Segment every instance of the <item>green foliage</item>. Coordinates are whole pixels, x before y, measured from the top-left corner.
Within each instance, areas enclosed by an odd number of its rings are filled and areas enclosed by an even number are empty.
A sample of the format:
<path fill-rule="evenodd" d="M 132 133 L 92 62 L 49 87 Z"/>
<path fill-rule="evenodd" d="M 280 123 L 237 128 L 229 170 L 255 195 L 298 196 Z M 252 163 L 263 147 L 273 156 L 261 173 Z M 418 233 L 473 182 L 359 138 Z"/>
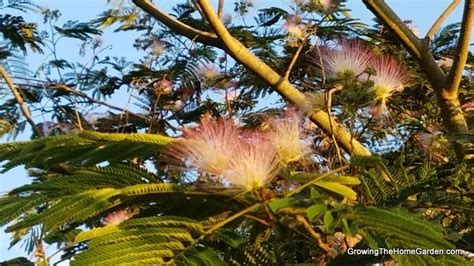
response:
<path fill-rule="evenodd" d="M 33 23 L 29 23 L 25 21 L 23 17 L 19 16 L 8 15 L 0 15 L 0 33 L 2 33 L 2 37 L 9 42 L 12 47 L 21 49 L 22 51 L 26 53 L 28 47 L 34 51 L 38 52 L 42 51 L 41 47 L 43 44 L 41 39 L 37 30 L 37 25 Z"/>
<path fill-rule="evenodd" d="M 345 218 L 352 220 L 357 227 L 359 232 L 364 235 L 368 245 L 374 249 L 380 248 L 427 249 L 437 249 L 441 250 L 454 249 L 455 246 L 446 241 L 440 228 L 413 215 L 402 209 L 397 208 L 393 209 L 383 209 L 372 207 L 361 207 L 356 209 Z M 470 265 L 467 261 L 456 255 L 392 255 L 392 257 L 403 265 Z"/>
<path fill-rule="evenodd" d="M 0 160 L 9 160 L 3 166 L 4 172 L 20 164 L 25 164 L 26 167 L 37 167 L 49 169 L 56 165 L 63 163 L 67 163 L 73 165 L 93 166 L 105 161 L 111 164 L 117 163 L 129 158 L 140 156 L 145 158 L 158 152 L 165 145 L 173 141 L 173 139 L 163 136 L 148 134 L 119 134 L 90 132 L 86 131 L 76 135 L 62 135 L 43 138 L 39 138 L 30 142 L 11 142 L 0 145 Z"/>
<path fill-rule="evenodd" d="M 217 251 L 219 251 L 227 265 L 272 265 L 276 263 L 277 259 L 269 246 L 262 242 L 262 240 L 258 237 L 254 239 L 247 239 L 234 230 L 218 230 L 208 239 L 207 244 L 214 248 Z"/>
<path fill-rule="evenodd" d="M 128 202 L 142 198 L 146 199 L 148 195 L 173 194 L 182 194 L 187 192 L 183 188 L 173 184 L 163 183 L 155 184 L 143 184 L 127 186 L 120 189 L 109 188 L 97 188 L 86 190 L 75 190 L 73 195 L 70 190 L 63 192 L 59 195 L 54 191 L 46 191 L 43 195 L 33 194 L 24 198 L 28 204 L 24 204 L 14 202 L 4 208 L 6 212 L 1 212 L 3 220 L 7 222 L 16 217 L 20 216 L 21 212 L 46 203 L 50 206 L 38 213 L 32 213 L 7 228 L 7 231 L 12 232 L 23 228 L 27 228 L 37 224 L 42 223 L 46 232 L 55 232 L 58 230 L 66 229 L 73 225 L 84 223 L 87 220 L 98 216 L 117 206 L 122 205 Z M 25 187 L 17 190 L 41 191 L 41 186 L 38 190 L 34 185 L 26 185 Z M 16 200 L 19 197 L 15 195 L 5 199 L 7 202 Z M 47 194 L 47 198 L 41 197 Z M 158 198 L 153 201 L 160 201 Z"/>
<path fill-rule="evenodd" d="M 55 26 L 56 31 L 61 35 L 65 37 L 71 38 L 75 38 L 80 40 L 85 41 L 92 38 L 92 35 L 97 35 L 101 34 L 101 31 L 85 23 L 81 23 L 77 21 L 68 21 L 62 28 L 60 27 Z"/>
<path fill-rule="evenodd" d="M 125 221 L 117 225 L 108 225 L 79 233 L 74 242 L 88 241 L 88 250 L 78 254 L 72 262 L 72 265 L 110 265 L 111 263 L 136 264 L 142 264 L 172 262 L 177 265 L 225 265 L 211 249 L 200 247 L 192 247 L 196 240 L 195 238 L 204 232 L 199 222 L 179 217 L 161 216 L 155 217 L 139 218 Z"/>
<path fill-rule="evenodd" d="M 204 247 L 197 247 L 195 248 L 191 248 L 178 255 L 172 262 L 173 265 L 180 265 L 184 266 L 191 265 L 217 265 L 219 266 L 228 265 L 226 262 L 222 261 L 218 255 L 213 249 Z"/>

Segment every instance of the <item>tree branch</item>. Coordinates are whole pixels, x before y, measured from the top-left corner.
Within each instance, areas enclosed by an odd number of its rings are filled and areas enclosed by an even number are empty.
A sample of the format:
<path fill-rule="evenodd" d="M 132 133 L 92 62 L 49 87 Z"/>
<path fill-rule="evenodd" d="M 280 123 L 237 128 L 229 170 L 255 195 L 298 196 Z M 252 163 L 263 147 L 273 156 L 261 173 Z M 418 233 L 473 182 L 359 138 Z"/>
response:
<path fill-rule="evenodd" d="M 296 221 L 298 221 L 307 231 L 310 235 L 316 242 L 321 249 L 328 253 L 332 250 L 331 249 L 329 245 L 325 243 L 324 242 L 321 235 L 314 230 L 312 225 L 308 222 L 304 216 L 300 215 L 296 215 Z"/>
<path fill-rule="evenodd" d="M 445 89 L 444 96 L 446 97 L 453 98 L 458 97 L 459 88 L 462 78 L 462 77 L 468 57 L 470 44 L 470 39 L 472 36 L 472 30 L 474 23 L 474 0 L 465 0 L 464 10 L 459 39 L 458 41 L 457 48 L 456 56 L 454 59 L 452 68 L 451 68 L 448 80 L 449 87 Z"/>
<path fill-rule="evenodd" d="M 432 39 L 434 35 L 438 30 L 441 25 L 444 21 L 452 12 L 457 6 L 459 4 L 460 0 L 453 0 L 451 3 L 443 12 L 437 19 L 426 34 L 425 38 Z"/>
<path fill-rule="evenodd" d="M 413 32 L 396 14 L 385 2 L 384 0 L 364 0 L 365 5 L 388 27 L 397 35 L 402 42 L 407 48 L 415 57 L 420 58 L 422 53 L 422 47 L 421 42 L 417 36 Z"/>
<path fill-rule="evenodd" d="M 224 0 L 219 0 L 218 5 L 218 9 L 217 14 L 220 19 L 222 19 L 223 10 L 224 6 Z"/>
<path fill-rule="evenodd" d="M 209 2 L 205 0 L 197 0 L 197 2 L 205 14 L 206 18 L 213 28 L 217 35 L 225 46 L 229 54 L 236 60 L 265 81 L 283 97 L 290 102 L 302 110 L 307 110 L 307 100 L 304 94 L 299 91 L 287 80 L 276 72 L 252 53 L 240 42 L 231 35 L 219 19 Z M 349 153 L 360 156 L 368 156 L 372 153 L 358 141 L 351 137 L 350 133 L 343 126 L 339 124 L 323 110 L 306 112 L 310 119 L 320 128 L 327 133 L 334 135 L 341 146 Z M 331 123 L 333 126 L 331 129 Z"/>
<path fill-rule="evenodd" d="M 436 84 L 444 86 L 446 80 L 446 76 L 434 59 L 434 58 L 429 49 L 428 43 L 424 43 L 421 41 L 383 0 L 363 0 L 364 4 L 373 12 L 375 16 L 379 19 L 391 30 L 395 33 L 401 42 L 412 56 L 415 58 L 421 67 L 422 71 L 424 72 L 431 84 Z"/>
<path fill-rule="evenodd" d="M 134 113 L 124 108 L 119 108 L 121 107 L 114 106 L 106 102 L 99 100 L 93 98 L 88 95 L 77 90 L 69 87 L 63 84 L 53 83 L 52 83 L 48 85 L 48 86 L 53 89 L 57 90 L 61 90 L 86 99 L 88 102 L 97 104 L 105 106 L 111 109 L 125 113 L 128 113 L 137 117 L 139 117 L 143 119 L 147 119 L 145 117 L 139 114 Z"/>
<path fill-rule="evenodd" d="M 39 137 L 43 135 L 39 129 L 37 128 L 35 123 L 32 118 L 30 111 L 24 103 L 23 99 L 19 92 L 15 86 L 12 80 L 2 65 L 0 65 L 0 76 L 2 76 L 17 102 L 19 106 L 22 113 L 32 128 L 32 129 L 36 134 Z"/>
<path fill-rule="evenodd" d="M 202 31 L 194 28 L 176 19 L 160 9 L 155 5 L 148 0 L 133 0 L 133 3 L 152 16 L 169 28 L 174 32 L 178 34 L 186 37 L 194 41 L 207 45 L 213 46 L 219 48 L 224 49 L 222 43 L 218 37 L 213 33 Z"/>

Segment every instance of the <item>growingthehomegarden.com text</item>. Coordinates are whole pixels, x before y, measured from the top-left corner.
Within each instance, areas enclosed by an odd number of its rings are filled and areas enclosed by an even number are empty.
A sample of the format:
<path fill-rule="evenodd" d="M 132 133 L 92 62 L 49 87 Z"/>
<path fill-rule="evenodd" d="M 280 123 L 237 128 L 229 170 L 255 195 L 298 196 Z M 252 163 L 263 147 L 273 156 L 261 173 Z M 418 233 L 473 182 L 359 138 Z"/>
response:
<path fill-rule="evenodd" d="M 371 255 L 375 256 L 384 255 L 455 255 L 453 254 L 460 255 L 466 252 L 460 249 L 430 249 L 416 248 L 412 249 L 392 248 L 363 249 L 349 248 L 347 251 L 348 255 Z"/>

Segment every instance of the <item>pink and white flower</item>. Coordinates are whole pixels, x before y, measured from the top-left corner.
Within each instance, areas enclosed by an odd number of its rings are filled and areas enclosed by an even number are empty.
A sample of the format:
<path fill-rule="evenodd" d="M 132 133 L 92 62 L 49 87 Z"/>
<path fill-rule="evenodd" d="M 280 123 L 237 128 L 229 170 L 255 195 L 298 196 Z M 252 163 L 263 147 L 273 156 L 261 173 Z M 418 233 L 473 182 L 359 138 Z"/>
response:
<path fill-rule="evenodd" d="M 150 47 L 152 51 L 152 53 L 156 56 L 158 56 L 164 53 L 166 49 L 166 44 L 161 41 L 157 39 L 156 39 L 151 43 Z"/>
<path fill-rule="evenodd" d="M 290 36 L 294 37 L 302 41 L 305 37 L 306 31 L 306 27 L 301 23 L 301 19 L 298 16 L 294 15 L 288 15 L 287 19 L 284 25 L 285 28 Z"/>
<path fill-rule="evenodd" d="M 158 94 L 168 95 L 169 94 L 172 92 L 173 84 L 173 82 L 167 79 L 163 79 L 153 83 L 153 87 L 157 93 Z"/>
<path fill-rule="evenodd" d="M 103 223 L 105 225 L 117 225 L 128 219 L 132 218 L 136 213 L 130 212 L 126 210 L 119 210 L 109 214 L 104 218 Z"/>
<path fill-rule="evenodd" d="M 316 50 L 318 60 L 323 61 L 318 63 L 326 75 L 331 78 L 341 78 L 348 75 L 357 76 L 364 72 L 367 66 L 368 62 L 372 59 L 373 55 L 372 51 L 361 41 L 353 40 L 339 40 L 336 48 L 322 47 Z"/>
<path fill-rule="evenodd" d="M 234 151 L 233 158 L 230 162 L 228 169 L 223 172 L 224 179 L 230 182 L 234 186 L 242 188 L 249 192 L 263 187 L 270 183 L 276 176 L 280 169 L 280 165 L 275 148 L 273 144 L 257 133 L 248 133 L 247 140 L 239 143 L 239 147 Z"/>
<path fill-rule="evenodd" d="M 460 107 L 463 109 L 463 111 L 468 112 L 474 112 L 474 100 L 470 100 L 472 101 L 467 102 Z"/>
<path fill-rule="evenodd" d="M 198 74 L 204 78 L 205 79 L 211 80 L 215 78 L 219 75 L 219 71 L 217 66 L 213 64 L 203 64 L 199 66 L 198 67 Z"/>
<path fill-rule="evenodd" d="M 310 149 L 308 145 L 302 138 L 302 133 L 303 129 L 300 125 L 301 118 L 294 109 L 291 108 L 286 111 L 286 115 L 282 118 L 273 119 L 270 121 L 271 127 L 270 131 L 266 135 L 270 141 L 275 147 L 281 163 L 285 165 L 293 161 L 297 161 L 309 153 Z"/>
<path fill-rule="evenodd" d="M 220 120 L 202 119 L 199 127 L 192 129 L 184 129 L 184 137 L 170 148 L 169 153 L 171 156 L 184 161 L 187 166 L 206 173 L 220 176 L 224 170 L 228 169 L 230 163 L 234 160 L 234 154 L 240 147 L 239 129 L 231 120 Z"/>
<path fill-rule="evenodd" d="M 321 7 L 325 10 L 329 10 L 338 4 L 338 1 L 332 0 L 319 0 L 319 3 Z"/>
<path fill-rule="evenodd" d="M 389 56 L 380 56 L 373 59 L 370 63 L 371 67 L 373 67 L 376 73 L 375 75 L 370 77 L 370 79 L 373 83 L 372 91 L 373 91 L 375 100 L 380 103 L 380 110 L 382 113 L 386 113 L 386 103 L 389 98 L 395 93 L 404 89 L 409 83 L 410 79 L 409 75 L 404 66 L 397 61 L 393 58 Z"/>

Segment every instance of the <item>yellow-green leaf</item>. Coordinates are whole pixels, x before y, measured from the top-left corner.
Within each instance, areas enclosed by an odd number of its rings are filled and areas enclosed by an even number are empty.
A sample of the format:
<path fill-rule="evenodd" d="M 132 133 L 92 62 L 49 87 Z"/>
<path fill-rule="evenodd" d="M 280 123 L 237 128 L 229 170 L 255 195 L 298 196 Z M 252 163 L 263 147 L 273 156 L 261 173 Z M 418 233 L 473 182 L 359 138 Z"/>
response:
<path fill-rule="evenodd" d="M 327 232 L 331 231 L 334 226 L 334 218 L 331 212 L 329 211 L 327 211 L 324 216 L 323 220 L 324 224 L 324 227 Z"/>
<path fill-rule="evenodd" d="M 324 179 L 323 181 L 333 182 L 345 185 L 358 185 L 361 183 L 359 179 L 357 177 L 349 176 L 331 176 L 329 177 Z"/>
<path fill-rule="evenodd" d="M 273 212 L 276 212 L 280 209 L 289 206 L 291 206 L 294 201 L 294 199 L 292 198 L 284 198 L 280 199 L 270 202 L 268 205 Z"/>
<path fill-rule="evenodd" d="M 84 231 L 80 233 L 75 237 L 74 242 L 76 243 L 81 242 L 92 239 L 97 237 L 102 236 L 109 234 L 114 233 L 120 230 L 117 225 L 107 225 L 107 226 L 96 228 L 94 228 L 88 231 Z"/>
<path fill-rule="evenodd" d="M 354 190 L 347 186 L 338 183 L 332 182 L 320 181 L 314 183 L 315 185 L 327 190 L 328 190 L 346 197 L 351 200 L 356 200 L 357 198 L 357 194 Z"/>
<path fill-rule="evenodd" d="M 311 221 L 321 214 L 327 211 L 327 207 L 325 205 L 321 204 L 316 204 L 311 206 L 306 210 L 306 212 L 308 217 L 310 221 Z"/>

